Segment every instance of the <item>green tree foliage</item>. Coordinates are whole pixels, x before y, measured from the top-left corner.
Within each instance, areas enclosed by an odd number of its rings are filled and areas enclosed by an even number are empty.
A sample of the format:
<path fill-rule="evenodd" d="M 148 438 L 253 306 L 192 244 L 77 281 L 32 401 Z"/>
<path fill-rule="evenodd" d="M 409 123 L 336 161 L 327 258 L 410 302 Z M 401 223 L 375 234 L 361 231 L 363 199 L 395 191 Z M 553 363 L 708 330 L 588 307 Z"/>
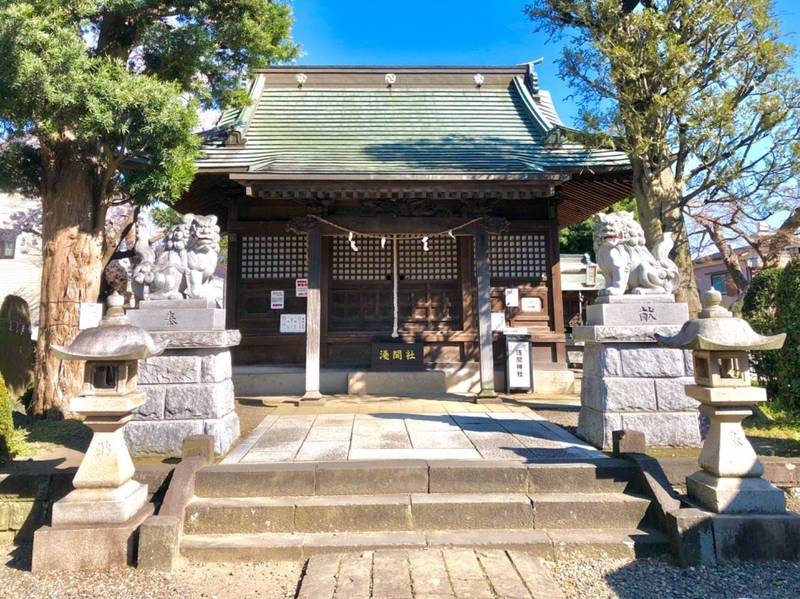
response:
<path fill-rule="evenodd" d="M 790 408 L 796 413 L 800 413 L 800 259 L 795 259 L 782 270 L 776 289 L 776 314 L 779 331 L 786 333 L 787 337 L 783 348 L 777 352 L 776 377 L 779 398 L 786 407 Z"/>
<path fill-rule="evenodd" d="M 572 226 L 562 229 L 559 234 L 560 252 L 570 254 L 594 254 L 592 229 L 593 231 L 592 217 Z M 630 197 L 615 203 L 604 211 L 608 213 L 619 211 L 628 211 L 636 214 L 636 202 L 634 198 Z"/>
<path fill-rule="evenodd" d="M 157 200 L 170 203 L 187 189 L 193 177 L 199 142 L 194 133 L 198 108 L 242 106 L 248 99 L 242 85 L 252 68 L 295 57 L 297 48 L 287 39 L 291 22 L 290 6 L 282 0 L 6 0 L 0 4 L 0 135 L 4 142 L 0 149 L 0 184 L 22 190 L 40 190 L 43 206 L 43 274 L 34 412 L 62 411 L 66 398 L 80 387 L 79 364 L 62 365 L 49 351 L 50 345 L 67 343 L 77 334 L 80 302 L 97 300 L 102 270 L 117 248 L 120 237 L 105 230 L 107 212 L 116 204 L 130 202 L 141 205 Z"/>
<path fill-rule="evenodd" d="M 793 48 L 782 40 L 771 0 L 533 0 L 526 10 L 539 29 L 551 35 L 569 37 L 560 61 L 561 75 L 572 83 L 581 106 L 583 124 L 591 139 L 623 150 L 630 156 L 639 217 L 651 248 L 665 230 L 672 231 L 676 239 L 675 259 L 684 274 L 681 295 L 695 311 L 699 306 L 683 216 L 689 207 L 717 202 L 724 203 L 753 192 L 753 185 L 771 185 L 796 175 L 800 145 L 800 86 L 792 70 Z"/>
<path fill-rule="evenodd" d="M 775 267 L 760 270 L 752 279 L 744 296 L 741 307 L 742 317 L 748 321 L 755 331 L 764 335 L 771 335 L 781 332 L 777 320 L 776 293 L 782 269 Z M 767 388 L 770 397 L 775 397 L 777 390 L 777 384 L 776 377 L 778 352 L 772 351 L 752 352 L 753 365 L 759 379 Z"/>

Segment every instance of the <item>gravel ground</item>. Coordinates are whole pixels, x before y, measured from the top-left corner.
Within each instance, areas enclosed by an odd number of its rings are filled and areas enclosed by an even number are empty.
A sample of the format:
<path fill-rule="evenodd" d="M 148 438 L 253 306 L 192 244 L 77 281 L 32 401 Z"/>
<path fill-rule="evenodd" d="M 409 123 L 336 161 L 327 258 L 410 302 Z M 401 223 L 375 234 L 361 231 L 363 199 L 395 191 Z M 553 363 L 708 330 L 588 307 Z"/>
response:
<path fill-rule="evenodd" d="M 619 560 L 593 560 L 546 562 L 551 574 L 569 599 L 604 599 L 608 598 L 635 599 L 657 598 L 664 599 L 786 599 L 800 597 L 800 562 L 732 562 L 713 567 L 698 567 L 682 569 L 671 564 L 666 559 L 644 559 L 634 562 Z"/>
<path fill-rule="evenodd" d="M 27 570 L 29 557 L 25 551 L 9 546 L 0 547 L 6 563 L 0 567 L 0 599 L 179 599 L 190 598 L 249 599 L 289 599 L 295 596 L 303 564 L 299 562 L 236 563 L 226 564 L 185 564 L 178 572 L 165 574 L 137 570 L 132 568 L 80 573 L 53 573 L 34 576 Z M 552 576 L 569 599 L 724 599 L 786 599 L 799 597 L 800 563 L 774 562 L 730 563 L 715 567 L 678 568 L 665 559 L 647 559 L 634 562 L 623 560 L 585 560 L 545 562 Z"/>
<path fill-rule="evenodd" d="M 4 558 L 0 570 L 0 598 L 5 599 L 182 599 L 187 598 L 230 599 L 288 599 L 294 597 L 302 569 L 301 562 L 280 562 L 216 564 L 184 564 L 179 571 L 172 573 L 155 573 L 131 568 L 79 573 L 50 573 L 33 576 L 29 570 L 29 555 L 26 548 L 0 547 Z"/>

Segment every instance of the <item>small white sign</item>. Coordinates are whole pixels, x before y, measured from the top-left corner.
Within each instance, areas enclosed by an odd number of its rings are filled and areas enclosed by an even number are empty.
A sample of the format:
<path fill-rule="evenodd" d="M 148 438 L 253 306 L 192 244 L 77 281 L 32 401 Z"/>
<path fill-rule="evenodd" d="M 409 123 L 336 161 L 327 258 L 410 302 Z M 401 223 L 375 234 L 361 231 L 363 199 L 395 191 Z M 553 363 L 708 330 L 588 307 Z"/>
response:
<path fill-rule="evenodd" d="M 99 326 L 103 313 L 103 303 L 93 303 L 83 302 L 80 304 L 79 323 L 79 329 L 82 330 Z"/>
<path fill-rule="evenodd" d="M 526 297 L 521 299 L 521 310 L 524 312 L 542 312 L 542 301 L 540 297 Z"/>
<path fill-rule="evenodd" d="M 296 297 L 308 297 L 308 279 L 306 278 L 295 279 L 295 289 Z"/>
<path fill-rule="evenodd" d="M 284 290 L 272 290 L 270 294 L 270 305 L 271 309 L 276 310 L 280 310 L 284 309 L 285 301 L 285 295 Z"/>
<path fill-rule="evenodd" d="M 507 308 L 512 307 L 519 307 L 519 292 L 518 288 L 505 288 L 505 305 Z"/>
<path fill-rule="evenodd" d="M 508 362 L 507 367 L 508 381 L 507 386 L 509 390 L 521 390 L 530 391 L 531 385 L 530 344 L 528 341 L 510 341 L 507 345 Z"/>
<path fill-rule="evenodd" d="M 506 317 L 505 312 L 491 312 L 491 330 L 494 332 L 502 332 L 507 327 L 506 321 Z"/>
<path fill-rule="evenodd" d="M 280 327 L 279 329 L 280 333 L 306 333 L 306 314 L 280 314 Z"/>

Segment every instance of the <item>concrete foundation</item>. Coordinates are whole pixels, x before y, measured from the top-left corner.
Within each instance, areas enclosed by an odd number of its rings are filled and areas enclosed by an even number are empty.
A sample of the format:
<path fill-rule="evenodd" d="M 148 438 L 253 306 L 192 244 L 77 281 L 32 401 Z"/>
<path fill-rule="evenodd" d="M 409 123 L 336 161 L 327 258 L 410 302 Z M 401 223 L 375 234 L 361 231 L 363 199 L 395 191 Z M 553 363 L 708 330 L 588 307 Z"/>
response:
<path fill-rule="evenodd" d="M 304 392 L 305 374 L 303 367 L 255 366 L 234 366 L 232 379 L 238 396 L 302 396 Z M 480 376 L 478 363 L 461 365 L 444 365 L 434 371 L 425 371 L 421 373 L 393 373 L 409 377 L 413 375 L 427 375 L 432 372 L 444 374 L 444 393 L 461 394 L 477 394 L 480 390 Z M 532 385 L 534 393 L 554 393 L 558 394 L 574 392 L 575 374 L 566 368 L 558 369 L 546 369 L 534 366 Z M 345 394 L 349 392 L 349 380 L 355 375 L 384 376 L 386 372 L 358 372 L 342 369 L 320 369 L 320 392 L 325 395 Z M 505 392 L 505 372 L 497 369 L 494 375 L 495 387 L 498 392 Z M 399 395 L 403 393 L 402 388 L 387 388 L 387 394 Z M 376 390 L 365 393 L 376 394 Z"/>
<path fill-rule="evenodd" d="M 214 449 L 217 454 L 225 454 L 240 435 L 239 420 L 234 410 L 234 388 L 232 378 L 230 347 L 238 345 L 240 338 L 238 331 L 217 330 L 207 331 L 176 331 L 151 331 L 157 341 L 168 340 L 168 346 L 162 355 L 139 361 L 139 390 L 147 395 L 147 401 L 134 413 L 134 419 L 125 426 L 125 436 L 130 452 L 135 455 L 158 454 L 179 455 L 184 439 L 191 435 L 206 434 L 214 437 Z M 133 315 L 137 310 L 130 310 L 128 314 Z"/>
<path fill-rule="evenodd" d="M 745 478 L 723 477 L 717 477 L 705 471 L 699 471 L 687 477 L 687 492 L 690 497 L 713 512 L 720 513 L 738 513 L 783 514 L 786 510 L 785 496 L 782 491 L 765 479 L 756 477 Z"/>
<path fill-rule="evenodd" d="M 33 574 L 57 571 L 71 571 L 122 567 L 136 563 L 137 529 L 153 512 L 153 505 L 148 503 L 128 521 L 116 524 L 100 523 L 89 525 L 64 525 L 44 526 L 35 532 L 31 567 Z"/>
<path fill-rule="evenodd" d="M 610 302 L 589 306 L 589 325 L 573 328 L 575 340 L 585 341 L 578 435 L 599 448 L 611 448 L 613 430 L 633 429 L 644 433 L 649 446 L 701 446 L 704 421 L 698 410 L 698 402 L 686 395 L 685 386 L 694 382 L 691 352 L 658 347 L 654 334 L 675 335 L 688 317 L 686 306 L 669 302 L 669 296 L 655 301 L 650 298 L 625 296 Z M 629 322 L 643 321 L 648 324 L 620 324 L 625 318 Z"/>

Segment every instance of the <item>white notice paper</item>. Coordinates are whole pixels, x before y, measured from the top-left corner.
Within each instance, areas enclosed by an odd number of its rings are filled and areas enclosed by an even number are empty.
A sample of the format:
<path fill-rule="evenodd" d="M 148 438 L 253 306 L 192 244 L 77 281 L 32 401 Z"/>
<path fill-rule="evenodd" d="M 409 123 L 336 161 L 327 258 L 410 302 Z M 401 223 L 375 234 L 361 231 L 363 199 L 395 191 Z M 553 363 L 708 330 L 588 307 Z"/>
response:
<path fill-rule="evenodd" d="M 542 312 L 542 302 L 541 298 L 537 297 L 527 297 L 522 299 L 521 304 L 521 308 L 523 312 Z"/>
<path fill-rule="evenodd" d="M 82 330 L 99 326 L 103 313 L 103 303 L 89 303 L 83 302 L 80 304 L 79 323 L 79 329 Z"/>
<path fill-rule="evenodd" d="M 308 297 L 308 278 L 300 278 L 295 280 L 296 285 L 295 289 L 296 297 Z"/>
<path fill-rule="evenodd" d="M 306 314 L 281 314 L 280 319 L 280 327 L 279 329 L 280 333 L 305 333 L 306 329 Z"/>
<path fill-rule="evenodd" d="M 271 309 L 276 310 L 280 310 L 284 309 L 284 299 L 285 297 L 284 290 L 272 290 L 270 296 L 270 305 Z"/>
<path fill-rule="evenodd" d="M 503 331 L 506 327 L 506 319 L 505 312 L 491 312 L 491 330 L 494 332 L 499 332 Z"/>
<path fill-rule="evenodd" d="M 505 288 L 505 307 L 519 307 L 519 292 L 518 288 Z"/>

